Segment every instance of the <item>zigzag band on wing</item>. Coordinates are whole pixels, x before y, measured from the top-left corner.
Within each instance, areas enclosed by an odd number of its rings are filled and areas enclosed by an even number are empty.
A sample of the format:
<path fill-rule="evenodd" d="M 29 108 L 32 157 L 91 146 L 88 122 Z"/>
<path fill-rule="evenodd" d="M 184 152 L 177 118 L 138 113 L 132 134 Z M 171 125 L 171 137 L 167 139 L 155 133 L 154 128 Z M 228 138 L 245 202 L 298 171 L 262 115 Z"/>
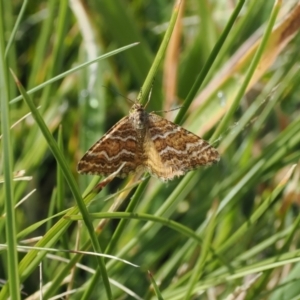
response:
<path fill-rule="evenodd" d="M 149 116 L 149 125 L 148 129 L 150 138 L 159 156 L 164 167 L 172 170 L 165 174 L 166 179 L 171 179 L 175 176 L 180 176 L 191 170 L 196 169 L 201 166 L 219 162 L 219 153 L 208 143 L 196 135 L 177 125 L 157 115 L 150 113 Z"/>
<path fill-rule="evenodd" d="M 124 177 L 137 171 L 137 169 L 142 168 L 142 149 L 138 146 L 137 135 L 136 131 L 133 127 L 127 116 L 122 119 L 114 126 L 97 142 L 90 148 L 78 163 L 78 172 L 82 173 L 107 176 L 118 170 L 121 165 L 125 162 L 125 164 L 121 170 L 117 175 L 117 177 Z"/>

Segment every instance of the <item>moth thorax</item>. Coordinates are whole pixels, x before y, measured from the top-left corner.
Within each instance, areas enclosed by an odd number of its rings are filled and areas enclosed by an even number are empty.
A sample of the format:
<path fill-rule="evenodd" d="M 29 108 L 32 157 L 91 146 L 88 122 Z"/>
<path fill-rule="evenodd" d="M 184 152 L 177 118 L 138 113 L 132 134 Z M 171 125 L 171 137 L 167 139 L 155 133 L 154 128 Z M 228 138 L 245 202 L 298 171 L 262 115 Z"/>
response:
<path fill-rule="evenodd" d="M 139 108 L 135 110 L 134 111 L 130 117 L 132 118 L 133 126 L 138 130 L 143 130 L 145 127 L 146 121 L 147 123 L 146 117 L 147 119 L 147 114 L 143 108 Z"/>

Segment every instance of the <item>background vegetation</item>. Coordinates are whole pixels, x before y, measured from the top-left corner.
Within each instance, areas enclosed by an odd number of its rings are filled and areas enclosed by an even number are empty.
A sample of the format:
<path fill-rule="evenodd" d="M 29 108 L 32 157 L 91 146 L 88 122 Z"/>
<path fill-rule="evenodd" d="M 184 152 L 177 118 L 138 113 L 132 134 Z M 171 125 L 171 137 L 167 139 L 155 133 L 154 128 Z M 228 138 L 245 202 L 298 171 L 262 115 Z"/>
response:
<path fill-rule="evenodd" d="M 58 299 L 202 299 L 300 299 L 299 203 L 300 112 L 299 97 L 299 47 L 300 1 L 237 1 L 183 0 L 179 11 L 174 1 L 106 0 L 81 2 L 77 0 L 21 1 L 1 1 L 0 23 L 1 59 L 0 63 L 2 147 L 1 169 L 2 179 L 0 199 L 0 276 L 2 285 L 0 299 Z M 115 179 L 98 193 L 86 194 L 101 178 L 77 175 L 76 165 L 83 153 L 123 116 L 128 114 L 130 104 L 125 98 L 135 100 L 146 78 L 147 86 L 142 91 L 142 102 L 147 96 L 153 74 L 147 75 L 150 69 L 162 56 L 156 56 L 163 40 L 167 42 L 169 21 L 178 14 L 178 19 L 167 50 L 161 48 L 164 55 L 155 76 L 152 96 L 147 111 L 170 111 L 161 114 L 208 140 L 219 149 L 221 160 L 219 164 L 193 172 L 165 184 L 154 178 L 134 176 L 123 180 Z M 101 60 L 103 55 L 136 42 L 140 43 L 124 51 Z M 8 68 L 12 69 L 28 93 L 21 89 L 22 98 Z M 99 56 L 100 60 L 75 72 L 69 70 Z M 95 250 L 127 261 L 120 261 L 110 257 L 95 257 Z M 90 216 L 85 209 L 80 194 L 84 197 Z"/>

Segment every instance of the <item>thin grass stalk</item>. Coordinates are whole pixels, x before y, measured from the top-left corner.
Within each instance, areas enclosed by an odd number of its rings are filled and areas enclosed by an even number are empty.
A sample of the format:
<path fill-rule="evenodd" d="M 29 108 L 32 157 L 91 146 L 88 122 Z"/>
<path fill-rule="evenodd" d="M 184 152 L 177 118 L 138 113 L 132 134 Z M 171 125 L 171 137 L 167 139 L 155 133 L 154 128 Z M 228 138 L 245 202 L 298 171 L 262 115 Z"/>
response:
<path fill-rule="evenodd" d="M 19 27 L 21 21 L 24 15 L 28 2 L 28 0 L 24 0 L 20 11 L 18 15 L 17 19 L 14 25 L 14 27 L 10 35 L 8 42 L 6 46 L 5 53 L 5 57 L 6 59 L 9 52 L 10 48 L 14 41 L 16 33 Z"/>
<path fill-rule="evenodd" d="M 213 235 L 216 224 L 216 207 L 213 207 L 212 215 L 208 224 L 206 232 L 204 235 L 203 247 L 202 245 L 200 256 L 196 263 L 189 280 L 187 287 L 186 295 L 184 299 L 188 300 L 190 299 L 197 282 L 203 272 L 204 266 L 205 266 L 206 258 L 210 256 L 211 254 L 211 244 L 213 239 Z"/>
<path fill-rule="evenodd" d="M 238 107 L 242 98 L 253 75 L 258 65 L 268 41 L 271 37 L 272 29 L 274 25 L 279 11 L 281 6 L 281 1 L 276 1 L 273 7 L 265 32 L 263 36 L 260 44 L 252 60 L 241 87 L 238 91 L 236 96 L 232 103 L 232 104 L 222 120 L 216 129 L 216 130 L 210 140 L 216 140 L 228 127 L 231 119 L 234 113 Z"/>
<path fill-rule="evenodd" d="M 64 202 L 66 198 L 65 195 L 65 188 L 64 175 L 61 168 L 59 164 L 57 166 L 57 181 L 56 179 L 57 185 L 57 196 L 54 201 L 56 209 L 56 211 L 60 212 L 64 210 L 65 208 L 65 204 Z M 64 153 L 63 140 L 63 133 L 62 126 L 59 127 L 58 136 L 58 146 L 61 152 Z M 61 243 L 62 243 L 64 249 L 68 249 L 69 248 L 67 235 L 62 235 L 61 239 Z M 70 254 L 66 252 L 66 256 L 70 259 Z"/>
<path fill-rule="evenodd" d="M 62 271 L 57 274 L 56 277 L 53 278 L 51 282 L 51 286 L 47 290 L 45 293 L 45 298 L 53 296 L 59 287 L 64 278 L 67 277 L 71 269 L 74 268 L 75 264 L 80 261 L 83 255 L 79 253 L 74 256 L 73 256 L 69 263 L 64 267 Z M 84 199 L 85 199 L 85 203 L 90 203 L 91 200 L 94 199 L 97 194 L 92 189 L 96 184 L 99 179 L 95 176 L 88 188 L 86 189 Z M 92 278 L 92 282 L 89 283 L 90 286 L 85 293 L 84 297 L 87 297 L 92 289 L 93 289 L 94 283 L 95 282 L 97 282 L 96 278 L 99 278 L 99 272 L 96 272 Z M 91 246 L 91 241 L 87 240 L 83 245 L 80 250 L 83 251 L 87 251 Z M 65 217 L 65 218 L 69 220 L 73 218 L 74 218 L 75 213 L 70 213 L 69 215 Z M 96 233 L 102 233 L 97 231 Z M 79 217 L 80 219 L 81 221 L 81 217 Z"/>
<path fill-rule="evenodd" d="M 47 50 L 49 46 L 49 40 L 51 39 L 51 35 L 53 31 L 53 24 L 55 23 L 55 19 L 57 15 L 57 8 L 59 1 L 57 0 L 48 0 L 47 3 L 47 17 L 43 21 L 41 25 L 40 33 L 35 43 L 36 44 L 35 51 L 33 58 L 31 70 L 27 88 L 30 89 L 26 92 L 30 93 L 29 92 L 32 87 L 39 82 L 40 72 L 41 67 L 45 65 L 45 62 L 47 58 Z M 19 95 L 19 100 L 23 99 Z"/>
<path fill-rule="evenodd" d="M 184 198 L 189 191 L 191 186 L 195 184 L 193 179 L 194 177 L 193 171 L 185 176 L 159 209 L 156 211 L 155 216 L 158 217 L 164 216 L 165 217 L 169 216 L 173 211 L 176 204 L 183 198 Z M 138 242 L 140 238 L 150 230 L 158 230 L 158 227 L 155 226 L 156 224 L 152 222 L 147 222 L 139 231 L 137 235 L 128 242 L 116 255 L 121 257 L 130 251 Z M 114 264 L 113 260 L 108 263 L 108 268 L 112 267 Z M 171 212 L 171 206 L 173 209 Z"/>
<path fill-rule="evenodd" d="M 86 67 L 89 65 L 101 60 L 105 59 L 111 56 L 135 46 L 139 44 L 137 43 L 133 43 L 131 44 L 130 44 L 112 51 L 98 57 L 94 59 L 79 65 L 73 68 L 54 77 L 31 89 L 27 91 L 26 91 L 28 95 L 30 95 L 42 89 L 58 80 L 63 78 L 69 75 Z M 15 103 L 23 99 L 22 95 L 21 95 L 14 98 L 10 101 L 10 105 L 11 104 Z"/>
<path fill-rule="evenodd" d="M 151 281 L 155 294 L 158 300 L 164 300 L 163 296 L 159 288 L 159 286 L 156 282 L 152 274 L 148 271 L 148 275 Z"/>
<path fill-rule="evenodd" d="M 176 22 L 178 15 L 181 2 L 180 0 L 176 0 L 173 11 L 170 21 L 169 26 L 165 34 L 159 49 L 152 64 L 148 74 L 142 87 L 137 99 L 141 104 L 145 104 L 147 102 L 149 93 L 151 89 L 153 82 L 154 79 L 160 65 L 165 54 Z"/>
<path fill-rule="evenodd" d="M 49 131 L 44 121 L 36 108 L 34 104 L 16 77 L 15 80 L 18 85 L 19 89 L 30 109 L 32 114 L 40 128 L 53 154 L 57 160 L 68 183 L 71 191 L 77 203 L 79 209 L 84 219 L 84 222 L 86 226 L 90 236 L 95 252 L 102 253 L 100 245 L 95 234 L 93 226 L 90 220 L 88 212 L 86 207 L 84 203 L 78 190 L 77 185 L 69 169 L 63 156 L 58 147 L 56 142 Z M 101 268 L 103 281 L 107 295 L 108 299 L 112 299 L 112 295 L 108 278 L 103 258 L 97 257 L 96 259 L 99 266 Z"/>
<path fill-rule="evenodd" d="M 237 138 L 250 123 L 251 125 L 251 119 L 254 118 L 256 113 L 258 114 L 260 109 L 261 109 L 264 102 L 267 101 L 266 98 L 271 98 L 274 103 L 278 103 L 281 93 L 281 88 L 275 96 L 274 94 L 275 100 L 272 96 L 272 90 L 282 79 L 283 72 L 280 70 L 266 85 L 264 89 L 260 95 L 253 101 L 235 127 L 233 131 L 222 140 L 219 148 L 222 148 L 221 152 L 225 153 L 228 149 L 234 142 Z M 256 125 L 252 126 L 256 128 Z M 255 121 L 255 125 L 256 123 L 258 121 Z"/>
<path fill-rule="evenodd" d="M 183 122 L 184 115 L 185 115 L 195 96 L 201 86 L 214 62 L 218 54 L 227 38 L 228 35 L 232 28 L 234 23 L 240 12 L 244 4 L 245 0 L 240 0 L 236 7 L 225 28 L 217 43 L 214 47 L 207 61 L 202 69 L 199 74 L 192 87 L 183 104 L 176 117 L 174 122 L 179 124 Z M 211 140 L 215 140 L 212 137 Z"/>
<path fill-rule="evenodd" d="M 8 276 L 8 283 L 10 295 L 10 298 L 18 300 L 21 299 L 20 294 L 20 281 L 18 271 L 18 260 L 16 230 L 16 221 L 14 204 L 15 204 L 14 194 L 13 173 L 13 154 L 11 140 L 10 121 L 9 98 L 9 83 L 7 62 L 5 58 L 5 40 L 4 35 L 5 31 L 4 22 L 5 18 L 4 1 L 0 1 L 0 6 L 0 84 L 0 89 L 1 93 L 0 97 L 1 111 L 2 148 L 2 159 L 4 179 L 4 197 L 6 213 L 6 227 L 5 225 L 6 232 L 7 254 Z M 1 294 L 0 292 L 0 298 L 4 299 Z"/>
<path fill-rule="evenodd" d="M 251 228 L 251 224 L 253 224 L 259 220 L 267 210 L 271 207 L 272 203 L 276 200 L 278 196 L 282 191 L 285 187 L 288 182 L 288 180 L 292 174 L 293 170 L 294 170 L 295 166 L 290 169 L 288 173 L 285 177 L 278 185 L 267 199 L 265 199 L 262 203 L 255 211 L 246 222 L 245 222 L 220 246 L 218 248 L 216 252 L 219 255 L 230 249 L 234 245 L 241 239 L 241 237 L 245 235 L 247 231 Z"/>
<path fill-rule="evenodd" d="M 185 226 L 178 222 L 170 220 L 170 219 L 145 213 L 125 212 L 103 212 L 99 213 L 90 213 L 91 218 L 96 219 L 122 219 L 133 220 L 133 219 L 146 221 L 149 222 L 154 222 L 158 224 L 161 224 L 179 232 L 181 234 L 188 237 L 193 239 L 197 243 L 202 245 L 203 243 L 202 239 L 191 229 Z M 82 220 L 82 216 L 78 215 L 69 215 L 67 219 L 75 221 Z"/>
<path fill-rule="evenodd" d="M 128 221 L 124 219 L 122 219 L 119 223 L 105 251 L 106 254 L 112 253 L 115 249 L 116 245 L 122 234 L 125 228 L 128 223 Z M 126 212 L 129 213 L 133 212 L 137 205 L 149 181 L 149 178 L 140 184 L 131 200 L 126 209 Z"/>
<path fill-rule="evenodd" d="M 69 19 L 68 8 L 68 0 L 61 0 L 59 2 L 58 25 L 56 29 L 56 33 L 55 37 L 56 37 L 53 51 L 50 56 L 51 60 L 49 69 L 47 72 L 47 78 L 51 78 L 60 70 L 62 57 L 62 53 L 64 53 L 65 46 L 64 39 L 66 35 L 66 32 Z M 41 113 L 45 112 L 51 102 L 50 103 L 53 85 L 48 85 L 43 90 L 40 103 L 41 107 Z"/>
<path fill-rule="evenodd" d="M 55 211 L 56 202 L 57 196 L 57 188 L 54 188 L 52 192 L 51 199 L 50 198 L 50 203 L 48 211 L 48 213 L 46 225 L 46 231 L 50 230 L 50 229 L 53 225 L 53 220 L 52 216 L 54 215 Z"/>
<path fill-rule="evenodd" d="M 237 40 L 239 40 L 242 35 L 243 33 L 244 35 L 243 29 L 247 26 L 248 26 L 251 21 L 249 15 L 253 14 L 253 11 L 260 10 L 263 2 L 258 2 L 254 0 L 255 1 L 248 1 L 247 4 L 247 9 L 243 12 L 243 17 L 239 19 L 232 31 L 230 35 L 227 38 L 215 61 L 211 68 L 209 73 L 204 82 L 204 85 L 206 85 L 212 77 L 222 65 L 223 62 L 227 60 L 228 55 L 231 51 Z"/>

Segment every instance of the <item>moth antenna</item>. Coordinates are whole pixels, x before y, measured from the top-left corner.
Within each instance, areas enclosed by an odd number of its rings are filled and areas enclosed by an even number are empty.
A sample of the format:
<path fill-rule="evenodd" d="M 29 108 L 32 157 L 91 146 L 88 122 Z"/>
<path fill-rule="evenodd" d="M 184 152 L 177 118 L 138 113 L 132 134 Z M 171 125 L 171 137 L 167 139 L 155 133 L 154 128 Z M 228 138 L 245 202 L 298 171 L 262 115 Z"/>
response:
<path fill-rule="evenodd" d="M 118 95 L 122 97 L 128 101 L 132 104 L 136 104 L 134 103 L 136 102 L 131 99 L 126 97 L 117 91 L 114 90 L 109 87 L 102 85 L 104 87 L 111 91 L 113 93 Z"/>
<path fill-rule="evenodd" d="M 154 113 L 166 113 L 177 110 L 182 108 L 184 106 L 181 106 L 168 110 L 154 111 Z"/>

